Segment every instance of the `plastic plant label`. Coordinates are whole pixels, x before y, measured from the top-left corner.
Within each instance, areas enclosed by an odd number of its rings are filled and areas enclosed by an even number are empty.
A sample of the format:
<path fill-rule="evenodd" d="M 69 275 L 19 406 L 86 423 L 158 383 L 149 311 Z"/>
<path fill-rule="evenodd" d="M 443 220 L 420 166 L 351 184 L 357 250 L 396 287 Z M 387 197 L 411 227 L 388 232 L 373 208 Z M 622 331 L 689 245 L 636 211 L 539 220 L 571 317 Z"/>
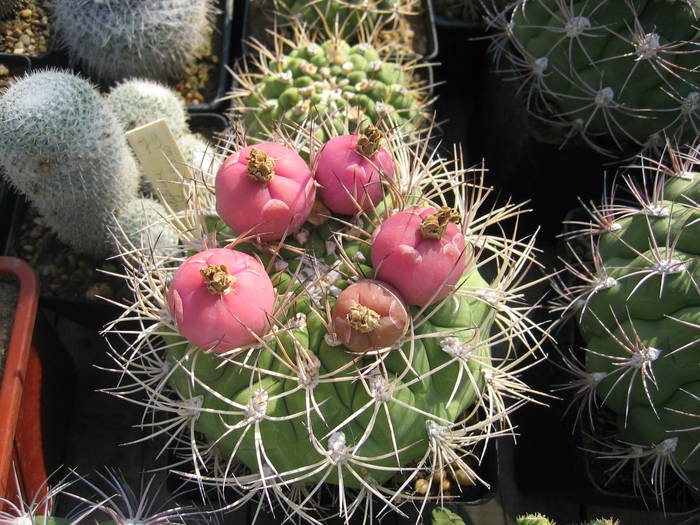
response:
<path fill-rule="evenodd" d="M 186 206 L 186 200 L 181 182 L 191 178 L 191 173 L 177 144 L 174 136 L 165 119 L 160 119 L 127 132 L 126 137 L 142 167 L 146 177 L 154 189 L 159 192 L 170 208 L 175 211 L 183 211 Z"/>

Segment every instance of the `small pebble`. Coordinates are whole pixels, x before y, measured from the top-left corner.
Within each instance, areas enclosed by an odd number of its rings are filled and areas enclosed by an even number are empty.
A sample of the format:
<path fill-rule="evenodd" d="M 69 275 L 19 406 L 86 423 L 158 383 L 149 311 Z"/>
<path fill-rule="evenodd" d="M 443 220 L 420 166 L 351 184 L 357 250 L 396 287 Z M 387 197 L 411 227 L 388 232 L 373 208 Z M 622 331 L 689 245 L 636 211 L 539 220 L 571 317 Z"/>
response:
<path fill-rule="evenodd" d="M 6 76 L 10 74 L 10 70 L 4 64 L 0 64 L 0 76 Z"/>
<path fill-rule="evenodd" d="M 24 9 L 19 12 L 20 17 L 21 17 L 26 19 L 31 17 L 32 15 L 32 10 L 30 9 Z"/>

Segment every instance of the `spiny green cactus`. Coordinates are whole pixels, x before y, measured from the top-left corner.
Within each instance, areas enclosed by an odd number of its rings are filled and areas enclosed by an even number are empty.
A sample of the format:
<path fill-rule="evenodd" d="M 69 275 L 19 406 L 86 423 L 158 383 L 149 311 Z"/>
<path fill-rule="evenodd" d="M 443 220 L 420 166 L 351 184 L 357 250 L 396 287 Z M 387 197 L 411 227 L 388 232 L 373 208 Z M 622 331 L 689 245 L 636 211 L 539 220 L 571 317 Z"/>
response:
<path fill-rule="evenodd" d="M 459 158 L 452 162 L 425 153 L 427 138 L 414 144 L 390 124 L 388 147 L 396 164 L 396 175 L 381 182 L 393 188 L 390 198 L 354 218 L 311 220 L 291 238 L 262 243 L 221 230 L 217 216 L 201 221 L 211 206 L 211 193 L 193 186 L 181 236 L 191 255 L 183 265 L 157 263 L 140 253 L 125 253 L 128 281 L 139 290 L 129 312 L 154 321 L 127 356 L 115 356 L 124 369 L 124 381 L 113 392 L 120 396 L 139 388 L 149 397 L 148 412 L 169 412 L 168 422 L 153 432 L 171 432 L 181 454 L 190 454 L 192 471 L 184 475 L 198 483 L 235 489 L 241 498 L 223 502 L 230 510 L 255 497 L 261 509 L 271 501 L 288 517 L 318 524 L 316 497 L 323 484 L 337 494 L 338 507 L 330 512 L 348 520 L 357 513 L 370 522 L 376 519 L 373 495 L 393 511 L 404 501 L 458 493 L 460 483 L 471 484 L 480 479 L 467 461 L 489 437 L 511 432 L 507 414 L 530 396 L 516 375 L 539 341 L 538 328 L 526 318 L 530 307 L 520 308 L 521 274 L 533 260 L 533 240 L 493 237 L 484 230 L 520 212 L 518 205 L 488 210 L 488 219 L 478 213 L 489 192 L 478 173 L 464 169 Z M 456 254 L 467 265 L 445 297 L 425 306 L 406 306 L 394 287 L 376 280 L 378 271 L 396 262 L 372 262 L 373 231 L 378 237 L 390 218 L 412 216 L 414 206 L 430 206 L 433 212 L 420 225 L 440 223 L 432 199 L 453 199 L 461 217 L 452 210 L 443 227 L 467 248 Z M 335 313 L 352 287 L 371 286 L 384 306 L 353 305 L 348 314 Z M 380 326 L 394 334 L 393 342 L 348 349 L 346 323 L 359 334 L 370 334 Z M 254 292 L 245 290 L 246 282 L 265 280 L 268 271 L 274 306 L 258 314 L 256 301 L 269 289 L 256 284 Z M 304 127 L 286 143 L 291 146 L 313 141 L 304 148 L 311 158 L 320 146 Z M 221 317 L 223 325 L 204 329 L 194 317 L 214 295 L 218 298 L 207 310 L 206 324 Z M 229 334 L 219 336 L 221 327 L 254 343 L 217 347 Z M 242 177 L 242 184 L 272 184 L 278 165 L 267 166 L 273 178 Z M 485 261 L 495 262 L 496 280 L 488 284 L 481 273 Z M 241 134 L 231 136 L 223 151 L 236 152 L 242 150 Z M 255 314 L 268 324 L 264 330 L 242 320 Z M 446 254 L 451 250 L 428 225 L 433 240 Z M 201 348 L 190 342 L 196 337 L 215 341 Z M 502 346 L 503 359 L 490 356 L 494 345 Z M 515 343 L 523 343 L 523 355 L 513 360 Z M 235 266 L 211 262 L 214 257 L 229 258 Z M 223 237 L 229 249 L 216 248 L 216 237 Z M 235 152 L 221 170 L 242 158 Z M 120 331 L 119 319 L 107 330 Z M 245 249 L 265 264 L 243 254 Z"/>
<path fill-rule="evenodd" d="M 158 202 L 150 198 L 143 197 L 134 199 L 116 213 L 116 225 L 112 228 L 117 251 L 133 248 L 139 249 L 146 247 L 154 252 L 155 256 L 163 256 L 172 252 L 173 247 L 177 246 L 178 238 L 177 231 L 167 219 L 168 214 L 165 208 Z"/>
<path fill-rule="evenodd" d="M 550 520 L 546 516 L 539 514 L 530 514 L 521 516 L 516 519 L 516 525 L 556 525 L 556 523 Z M 619 525 L 618 520 L 608 519 L 595 519 L 584 523 L 580 525 Z"/>
<path fill-rule="evenodd" d="M 136 197 L 139 177 L 138 169 L 127 145 L 121 127 L 100 96 L 90 83 L 70 73 L 55 71 L 45 71 L 29 75 L 13 83 L 0 99 L 0 162 L 11 185 L 28 197 L 45 222 L 61 240 L 79 252 L 104 255 L 109 248 L 107 227 L 111 224 L 112 214 Z"/>
<path fill-rule="evenodd" d="M 271 133 L 278 122 L 282 120 L 300 123 L 312 118 L 318 123 L 329 120 L 338 133 L 347 126 L 347 121 L 360 122 L 364 118 L 375 123 L 380 120 L 395 122 L 399 126 L 415 127 L 425 114 L 426 96 L 425 87 L 414 75 L 417 64 L 399 58 L 389 59 L 385 49 L 375 44 L 361 43 L 352 46 L 338 37 L 322 39 L 312 37 L 297 26 L 292 48 L 286 53 L 282 51 L 292 43 L 279 37 L 274 47 L 278 51 L 274 53 L 262 47 L 258 47 L 259 53 L 252 68 L 240 71 L 235 75 L 239 86 L 233 93 L 236 113 L 244 117 L 248 135 L 263 138 Z M 327 132 L 317 126 L 317 137 L 322 140 L 328 138 Z"/>
<path fill-rule="evenodd" d="M 511 16 L 509 11 L 493 14 L 491 23 L 501 28 L 492 45 L 497 59 L 506 54 L 509 64 L 501 66 L 504 73 L 520 83 L 528 108 L 543 121 L 568 129 L 567 138 L 577 135 L 600 151 L 610 153 L 630 147 L 662 147 L 664 135 L 680 141 L 691 141 L 700 129 L 700 71 L 697 67 L 700 56 L 700 26 L 697 21 L 700 7 L 696 0 L 625 0 L 593 2 L 585 0 L 520 0 Z"/>
<path fill-rule="evenodd" d="M 164 117 L 173 133 L 177 139 L 188 133 L 187 116 L 183 100 L 175 91 L 165 86 L 153 81 L 137 79 L 130 79 L 115 86 L 107 96 L 107 101 L 113 112 L 123 126 L 124 130 L 128 131 Z"/>
<path fill-rule="evenodd" d="M 67 49 L 72 58 L 81 62 L 86 69 L 99 78 L 112 81 L 133 77 L 167 80 L 181 74 L 204 44 L 211 9 L 209 0 L 56 0 L 52 4 L 54 23 L 58 38 Z"/>
<path fill-rule="evenodd" d="M 664 160 L 642 160 L 642 178 L 638 182 L 629 174 L 618 192 L 627 191 L 633 198 L 632 203 L 609 199 L 601 205 L 591 207 L 591 226 L 571 235 L 591 235 L 585 244 L 593 248 L 589 263 L 580 254 L 569 266 L 574 283 L 560 288 L 560 311 L 574 313 L 585 342 L 585 361 L 567 360 L 577 378 L 571 384 L 593 424 L 595 407 L 601 404 L 615 412 L 619 429 L 618 441 L 600 454 L 632 464 L 642 472 L 634 478 L 638 483 L 645 479 L 659 500 L 663 500 L 669 467 L 678 478 L 696 489 L 700 488 L 700 424 L 700 370 L 700 255 L 700 151 L 696 145 L 683 151 L 667 148 Z"/>

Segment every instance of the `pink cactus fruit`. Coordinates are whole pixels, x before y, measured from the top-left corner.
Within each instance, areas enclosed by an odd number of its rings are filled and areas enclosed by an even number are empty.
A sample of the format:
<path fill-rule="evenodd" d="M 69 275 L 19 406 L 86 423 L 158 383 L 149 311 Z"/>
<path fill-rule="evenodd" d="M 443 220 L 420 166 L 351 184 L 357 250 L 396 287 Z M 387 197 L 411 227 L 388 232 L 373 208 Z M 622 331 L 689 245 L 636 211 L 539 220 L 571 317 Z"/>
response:
<path fill-rule="evenodd" d="M 315 199 L 316 191 L 312 173 L 304 160 L 294 151 L 278 143 L 267 142 L 245 148 L 229 156 L 218 171 L 215 184 L 216 202 L 217 211 L 222 220 L 237 233 L 242 234 L 249 232 L 258 235 L 261 240 L 268 241 L 278 240 L 299 230 L 309 215 Z"/>
<path fill-rule="evenodd" d="M 391 216 L 382 223 L 373 236 L 371 251 L 371 260 L 376 273 L 376 278 L 387 282 L 396 287 L 403 298 L 410 304 L 420 306 L 431 304 L 445 297 L 454 289 L 454 285 L 464 273 L 466 261 L 464 236 L 457 224 L 461 219 L 460 215 L 450 208 L 444 207 L 439 211 L 426 207 L 412 207 Z"/>
<path fill-rule="evenodd" d="M 268 318 L 273 309 L 275 294 L 272 283 L 260 262 L 248 254 L 225 248 L 204 250 L 188 258 L 177 270 L 171 283 L 168 294 L 169 310 L 175 318 L 180 334 L 199 347 L 219 353 L 253 343 L 266 332 Z"/>
<path fill-rule="evenodd" d="M 346 288 L 339 296 L 331 312 L 332 323 L 336 335 L 347 348 L 354 352 L 362 353 L 390 346 L 403 336 L 407 330 L 409 318 L 407 308 L 396 290 L 388 284 L 374 280 L 361 280 Z"/>
<path fill-rule="evenodd" d="M 348 215 L 367 210 L 381 201 L 384 196 L 382 178 L 393 178 L 395 173 L 395 164 L 389 152 L 380 145 L 384 133 L 372 126 L 368 126 L 361 135 L 343 135 L 331 139 L 324 144 L 315 160 L 315 177 L 320 186 L 319 193 L 322 201 L 332 212 Z"/>

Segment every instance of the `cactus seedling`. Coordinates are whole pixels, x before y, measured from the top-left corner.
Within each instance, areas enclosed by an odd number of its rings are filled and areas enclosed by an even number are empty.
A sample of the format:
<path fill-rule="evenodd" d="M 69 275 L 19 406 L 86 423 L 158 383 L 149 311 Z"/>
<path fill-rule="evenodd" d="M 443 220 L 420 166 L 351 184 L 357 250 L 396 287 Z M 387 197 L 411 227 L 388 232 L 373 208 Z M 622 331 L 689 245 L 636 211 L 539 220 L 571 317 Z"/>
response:
<path fill-rule="evenodd" d="M 623 178 L 621 191 L 625 190 L 635 199 L 629 204 L 610 198 L 601 205 L 591 207 L 590 224 L 571 236 L 582 235 L 592 249 L 591 261 L 585 261 L 580 255 L 568 266 L 573 282 L 567 286 L 558 286 L 560 297 L 557 311 L 574 314 L 585 342 L 584 359 L 568 360 L 575 378 L 570 386 L 584 406 L 578 414 L 593 412 L 600 403 L 615 413 L 618 433 L 614 442 L 596 438 L 606 448 L 598 454 L 621 463 L 634 464 L 636 489 L 643 495 L 648 487 L 663 505 L 668 480 L 675 478 L 696 489 L 700 488 L 700 429 L 698 425 L 700 388 L 697 366 L 700 349 L 700 249 L 697 242 L 700 223 L 700 151 L 696 144 L 681 151 L 668 146 L 663 159 L 641 159 L 642 178 L 638 183 L 630 174 Z M 619 471 L 619 465 L 609 470 L 613 475 Z M 596 420 L 590 413 L 588 419 L 592 423 Z"/>
<path fill-rule="evenodd" d="M 263 240 L 277 240 L 297 232 L 309 215 L 315 199 L 316 189 L 311 171 L 306 163 L 297 153 L 282 145 L 270 142 L 247 147 L 228 157 L 219 170 L 216 177 L 217 213 L 236 233 L 256 235 Z"/>
<path fill-rule="evenodd" d="M 602 2 L 549 0 L 519 0 L 513 12 L 493 13 L 491 23 L 501 29 L 493 45 L 497 58 L 506 55 L 509 63 L 503 71 L 521 84 L 529 110 L 540 118 L 568 131 L 568 137 L 578 135 L 596 149 L 611 154 L 628 147 L 663 146 L 662 139 L 666 135 L 680 141 L 691 141 L 700 129 L 700 72 L 697 68 L 700 55 L 700 30 L 698 24 L 698 5 L 696 0 L 660 1 L 623 0 Z"/>
<path fill-rule="evenodd" d="M 368 126 L 361 135 L 341 135 L 328 140 L 323 146 L 315 160 L 314 174 L 320 187 L 319 192 L 322 202 L 333 212 L 348 215 L 367 210 L 379 203 L 384 197 L 383 179 L 394 177 L 394 164 L 389 152 L 381 146 L 382 132 L 373 126 Z"/>

